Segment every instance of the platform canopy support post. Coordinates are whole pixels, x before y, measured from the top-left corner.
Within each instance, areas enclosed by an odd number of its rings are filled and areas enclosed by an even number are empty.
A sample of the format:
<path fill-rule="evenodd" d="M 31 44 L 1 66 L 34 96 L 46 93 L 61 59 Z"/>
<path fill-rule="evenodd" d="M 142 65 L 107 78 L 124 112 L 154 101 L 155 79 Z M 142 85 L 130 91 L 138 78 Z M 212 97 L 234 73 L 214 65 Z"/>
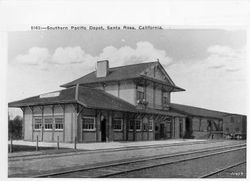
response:
<path fill-rule="evenodd" d="M 13 151 L 13 141 L 12 136 L 11 134 L 10 141 L 10 153 L 14 152 Z"/>
<path fill-rule="evenodd" d="M 57 149 L 59 149 L 59 136 L 57 136 Z"/>
<path fill-rule="evenodd" d="M 38 144 L 38 136 L 37 134 L 36 141 L 36 151 L 40 150 L 39 149 Z"/>
<path fill-rule="evenodd" d="M 74 147 L 75 151 L 77 148 L 76 143 L 77 145 L 77 137 L 75 137 L 74 140 Z"/>

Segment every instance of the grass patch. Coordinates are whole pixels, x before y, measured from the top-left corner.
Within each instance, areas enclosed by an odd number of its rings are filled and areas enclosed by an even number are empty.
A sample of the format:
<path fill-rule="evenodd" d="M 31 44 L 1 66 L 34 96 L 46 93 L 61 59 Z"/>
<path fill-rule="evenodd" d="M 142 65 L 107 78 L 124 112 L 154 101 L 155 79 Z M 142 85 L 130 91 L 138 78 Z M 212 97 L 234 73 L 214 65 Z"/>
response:
<path fill-rule="evenodd" d="M 19 145 L 12 145 L 12 151 L 14 152 L 29 151 L 36 151 L 36 147 L 34 146 Z M 50 150 L 55 149 L 57 148 L 51 147 L 39 147 L 39 151 L 44 150 Z M 10 144 L 8 144 L 8 149 L 10 149 Z"/>

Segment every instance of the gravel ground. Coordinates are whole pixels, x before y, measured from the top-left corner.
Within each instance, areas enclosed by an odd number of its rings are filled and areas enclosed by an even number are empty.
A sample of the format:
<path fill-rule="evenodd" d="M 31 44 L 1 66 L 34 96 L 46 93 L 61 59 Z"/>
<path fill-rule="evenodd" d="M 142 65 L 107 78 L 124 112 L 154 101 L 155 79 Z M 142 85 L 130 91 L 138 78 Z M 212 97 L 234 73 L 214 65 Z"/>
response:
<path fill-rule="evenodd" d="M 217 169 L 221 169 L 232 164 L 242 161 L 246 160 L 246 154 L 245 150 L 240 150 L 242 151 L 236 151 L 222 154 L 213 156 L 211 157 L 206 157 L 189 161 L 182 162 L 169 165 L 156 167 L 143 170 L 140 171 L 130 172 L 126 174 L 122 174 L 114 176 L 116 178 L 198 178 L 201 176 L 214 171 Z M 239 169 L 237 170 L 233 169 L 228 171 L 230 176 L 232 177 L 227 177 L 228 173 L 226 172 L 220 175 L 221 176 L 214 175 L 213 178 L 218 178 L 216 177 L 225 178 L 237 178 L 235 177 L 237 176 L 233 175 L 231 173 L 242 173 L 240 172 L 246 173 L 246 172 Z M 245 175 L 244 173 L 242 176 Z"/>
<path fill-rule="evenodd" d="M 244 164 L 242 164 L 232 168 L 225 170 L 224 171 L 214 175 L 208 178 L 246 178 L 246 163 Z"/>
<path fill-rule="evenodd" d="M 85 166 L 90 164 L 94 164 L 102 162 L 113 161 L 117 161 L 123 159 L 132 159 L 138 157 L 152 156 L 162 154 L 169 154 L 173 153 L 206 148 L 217 146 L 229 145 L 237 143 L 246 143 L 243 141 L 227 141 L 225 142 L 220 142 L 208 144 L 209 143 L 203 144 L 199 144 L 179 146 L 174 146 L 162 148 L 154 148 L 139 150 L 130 150 L 115 152 L 107 152 L 91 154 L 91 155 L 86 154 L 60 157 L 48 158 L 29 160 L 9 161 L 9 169 L 8 171 L 9 177 L 17 176 L 18 177 L 23 177 L 32 176 L 43 173 L 49 173 L 54 171 L 52 170 L 57 170 L 74 167 Z"/>

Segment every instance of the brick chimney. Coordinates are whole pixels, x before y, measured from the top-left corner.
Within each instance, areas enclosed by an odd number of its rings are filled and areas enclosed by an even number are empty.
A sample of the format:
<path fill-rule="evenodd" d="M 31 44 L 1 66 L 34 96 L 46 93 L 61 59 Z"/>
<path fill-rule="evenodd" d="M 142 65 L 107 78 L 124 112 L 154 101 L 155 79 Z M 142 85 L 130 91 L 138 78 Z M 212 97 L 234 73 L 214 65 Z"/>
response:
<path fill-rule="evenodd" d="M 109 67 L 109 61 L 107 60 L 101 60 L 103 61 L 99 61 L 97 62 L 96 77 L 106 77 L 108 75 Z"/>

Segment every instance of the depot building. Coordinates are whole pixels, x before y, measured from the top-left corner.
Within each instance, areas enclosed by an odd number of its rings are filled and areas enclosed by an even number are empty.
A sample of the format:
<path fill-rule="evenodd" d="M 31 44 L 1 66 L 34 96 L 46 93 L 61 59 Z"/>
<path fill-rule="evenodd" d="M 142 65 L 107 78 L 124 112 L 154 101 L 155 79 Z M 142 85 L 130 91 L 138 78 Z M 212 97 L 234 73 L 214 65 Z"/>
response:
<path fill-rule="evenodd" d="M 30 141 L 34 141 L 38 138 L 41 141 L 50 142 L 57 141 L 58 137 L 61 142 L 89 142 L 126 141 L 155 140 L 179 138 L 208 138 L 212 136 L 215 138 L 223 138 L 223 119 L 224 113 L 216 112 L 199 111 L 196 116 L 194 109 L 191 115 L 190 110 L 183 106 L 171 103 L 171 92 L 185 91 L 183 88 L 177 87 L 159 61 L 110 68 L 108 60 L 97 62 L 96 70 L 80 78 L 60 86 L 64 89 L 48 93 L 9 103 L 9 107 L 17 107 L 22 109 L 23 113 L 23 132 L 24 140 Z"/>

